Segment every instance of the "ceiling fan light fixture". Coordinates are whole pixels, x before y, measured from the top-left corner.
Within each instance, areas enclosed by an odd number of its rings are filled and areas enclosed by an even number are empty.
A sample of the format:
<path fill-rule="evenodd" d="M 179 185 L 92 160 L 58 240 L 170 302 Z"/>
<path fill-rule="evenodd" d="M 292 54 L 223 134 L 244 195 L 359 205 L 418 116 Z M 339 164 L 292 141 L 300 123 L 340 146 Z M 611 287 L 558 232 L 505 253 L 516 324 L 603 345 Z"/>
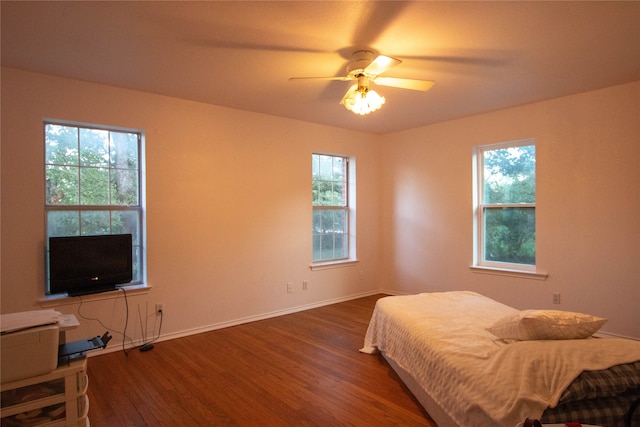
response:
<path fill-rule="evenodd" d="M 292 77 L 288 80 L 308 80 L 359 81 L 348 89 L 340 102 L 348 110 L 362 116 L 380 109 L 385 102 L 384 97 L 379 95 L 376 91 L 369 90 L 369 81 L 374 82 L 382 86 L 396 87 L 402 89 L 428 91 L 436 82 L 429 80 L 406 79 L 395 77 L 381 77 L 381 75 L 391 68 L 402 63 L 401 60 L 383 55 L 374 56 L 373 52 L 369 50 L 359 50 L 353 53 L 351 62 L 347 66 L 347 75 L 343 77 Z"/>
<path fill-rule="evenodd" d="M 379 76 L 391 68 L 402 63 L 402 60 L 382 55 L 374 56 L 374 52 L 367 50 L 361 50 L 353 53 L 351 62 L 347 65 L 347 75 L 342 77 L 293 77 L 288 80 L 310 80 L 350 81 L 357 80 L 357 83 L 352 85 L 345 94 L 340 102 L 348 110 L 360 115 L 365 115 L 377 110 L 385 103 L 386 99 L 368 87 L 371 80 L 379 85 L 421 91 L 427 91 L 434 85 L 434 81 Z"/>
<path fill-rule="evenodd" d="M 369 87 L 358 87 L 349 97 L 344 100 L 345 108 L 359 115 L 366 115 L 381 108 L 381 107 L 386 101 L 384 97 L 379 95 L 376 91 L 367 89 Z"/>

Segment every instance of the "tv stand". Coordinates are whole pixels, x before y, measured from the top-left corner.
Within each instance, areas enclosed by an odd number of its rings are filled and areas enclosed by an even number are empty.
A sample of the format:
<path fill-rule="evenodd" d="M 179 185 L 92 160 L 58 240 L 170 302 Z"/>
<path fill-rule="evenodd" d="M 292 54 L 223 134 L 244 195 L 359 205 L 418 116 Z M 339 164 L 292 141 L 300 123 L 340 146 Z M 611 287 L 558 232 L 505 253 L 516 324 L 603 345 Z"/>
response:
<path fill-rule="evenodd" d="M 1 384 L 1 425 L 28 425 L 35 426 L 39 425 L 56 426 L 91 426 L 88 418 L 89 402 L 87 394 L 88 387 L 87 364 L 87 359 L 85 358 L 60 367 L 47 374 L 7 383 Z"/>

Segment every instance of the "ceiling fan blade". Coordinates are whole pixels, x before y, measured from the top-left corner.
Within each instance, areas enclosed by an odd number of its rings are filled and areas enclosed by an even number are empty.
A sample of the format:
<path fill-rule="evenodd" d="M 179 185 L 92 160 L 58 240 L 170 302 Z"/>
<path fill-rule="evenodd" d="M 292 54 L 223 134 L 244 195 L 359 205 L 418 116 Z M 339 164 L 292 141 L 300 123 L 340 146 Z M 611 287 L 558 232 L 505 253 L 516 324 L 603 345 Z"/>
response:
<path fill-rule="evenodd" d="M 364 69 L 364 73 L 372 76 L 376 76 L 383 73 L 392 67 L 400 64 L 402 61 L 398 59 L 389 57 L 384 55 L 379 55 Z"/>
<path fill-rule="evenodd" d="M 435 83 L 434 81 L 424 80 L 409 79 L 389 77 L 377 77 L 371 80 L 379 85 L 386 86 L 394 87 L 413 90 L 426 91 L 430 89 Z"/>
<path fill-rule="evenodd" d="M 290 76 L 289 81 L 296 80 L 320 80 L 339 81 L 345 81 L 354 80 L 354 78 L 350 76 L 344 76 L 342 77 L 291 77 Z"/>
<path fill-rule="evenodd" d="M 342 99 L 340 103 L 340 104 L 344 104 L 346 99 L 348 99 L 357 89 L 358 84 L 355 84 L 350 87 L 350 88 L 345 94 Z"/>

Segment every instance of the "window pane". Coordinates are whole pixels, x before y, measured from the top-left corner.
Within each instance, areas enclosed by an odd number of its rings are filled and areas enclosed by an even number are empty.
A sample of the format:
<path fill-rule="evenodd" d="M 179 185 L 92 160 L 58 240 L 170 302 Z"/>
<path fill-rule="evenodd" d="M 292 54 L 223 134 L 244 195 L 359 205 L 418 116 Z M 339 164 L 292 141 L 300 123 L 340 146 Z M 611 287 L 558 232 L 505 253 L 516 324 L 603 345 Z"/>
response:
<path fill-rule="evenodd" d="M 81 166 L 87 166 L 106 167 L 109 163 L 109 132 L 104 130 L 80 128 L 80 162 Z"/>
<path fill-rule="evenodd" d="M 314 261 L 318 261 L 322 259 L 321 255 L 320 245 L 321 239 L 321 235 L 319 234 L 313 234 L 312 240 L 312 260 Z"/>
<path fill-rule="evenodd" d="M 140 282 L 142 279 L 141 273 L 142 269 L 141 246 L 134 244 L 132 250 L 133 250 L 132 259 L 132 283 Z"/>
<path fill-rule="evenodd" d="M 341 157 L 332 157 L 333 162 L 332 173 L 332 179 L 335 181 L 341 182 L 345 181 L 345 176 L 346 172 L 345 167 L 345 159 Z"/>
<path fill-rule="evenodd" d="M 321 259 L 330 259 L 335 258 L 334 253 L 334 236 L 331 234 L 324 234 L 321 238 Z"/>
<path fill-rule="evenodd" d="M 484 250 L 485 260 L 491 261 L 535 265 L 535 208 L 485 208 L 484 213 L 485 224 L 484 231 Z"/>
<path fill-rule="evenodd" d="M 339 182 L 335 182 L 332 188 L 332 206 L 346 206 L 346 183 L 341 181 Z"/>
<path fill-rule="evenodd" d="M 111 140 L 110 151 L 111 167 L 119 169 L 129 169 L 138 170 L 138 134 L 115 132 L 111 132 Z"/>
<path fill-rule="evenodd" d="M 344 233 L 334 235 L 335 239 L 334 258 L 346 258 L 348 255 L 347 247 L 348 239 L 348 235 Z"/>
<path fill-rule="evenodd" d="M 80 215 L 81 221 L 81 235 L 98 235 L 111 234 L 110 219 L 110 211 L 81 211 Z"/>
<path fill-rule="evenodd" d="M 329 181 L 314 181 L 313 188 L 313 196 L 314 206 L 335 206 L 334 201 L 335 198 L 333 192 L 334 192 L 333 183 Z"/>
<path fill-rule="evenodd" d="M 138 187 L 138 171 L 130 169 L 111 169 L 110 173 L 111 193 L 111 197 L 110 204 L 120 206 L 139 206 Z"/>
<path fill-rule="evenodd" d="M 71 127 L 49 124 L 45 126 L 45 138 L 46 164 L 67 165 L 78 165 L 79 161 L 78 152 L 78 129 L 75 127 Z"/>
<path fill-rule="evenodd" d="M 312 162 L 312 200 L 314 206 L 347 206 L 347 201 L 346 160 L 341 157 L 322 155 L 313 155 Z"/>
<path fill-rule="evenodd" d="M 484 203 L 492 204 L 499 203 L 535 203 L 535 145 L 520 146 L 484 151 Z"/>
<path fill-rule="evenodd" d="M 117 210 L 111 212 L 111 234 L 132 234 L 133 252 L 133 256 L 132 260 L 133 264 L 133 277 L 132 282 L 137 282 L 141 281 L 141 276 L 142 266 L 141 262 L 140 225 L 139 212 L 135 210 Z"/>
<path fill-rule="evenodd" d="M 111 216 L 111 234 L 132 234 L 133 242 L 134 245 L 139 245 L 140 243 L 139 233 L 140 227 L 138 212 L 129 210 L 127 211 L 112 211 Z"/>
<path fill-rule="evenodd" d="M 312 223 L 313 235 L 320 234 L 322 229 L 321 218 L 321 214 L 320 216 L 321 211 L 315 210 L 313 210 L 312 217 Z"/>
<path fill-rule="evenodd" d="M 98 168 L 89 167 L 80 169 L 80 204 L 85 205 L 109 205 L 109 170 L 105 168 Z"/>
<path fill-rule="evenodd" d="M 70 166 L 46 166 L 46 205 L 77 205 L 79 198 L 79 168 Z"/>
<path fill-rule="evenodd" d="M 337 233 L 341 233 L 346 234 L 346 211 L 341 210 L 339 211 L 333 211 L 332 222 L 333 220 L 333 231 Z"/>
<path fill-rule="evenodd" d="M 47 214 L 47 237 L 54 237 L 75 236 L 80 234 L 79 219 L 79 211 L 49 211 Z"/>
<path fill-rule="evenodd" d="M 320 181 L 314 179 L 312 183 L 312 205 L 315 206 L 321 206 L 321 196 L 326 190 L 326 184 Z"/>
<path fill-rule="evenodd" d="M 316 179 L 327 180 L 331 180 L 333 176 L 333 156 L 321 155 L 319 157 L 319 175 Z"/>
<path fill-rule="evenodd" d="M 342 209 L 326 209 L 324 210 L 314 210 L 313 215 L 313 230 L 315 234 L 330 233 L 347 233 L 346 224 L 347 226 L 346 210 Z"/>
<path fill-rule="evenodd" d="M 334 210 L 314 210 L 313 215 L 313 261 L 333 259 L 346 258 L 348 254 L 347 211 L 342 209 Z"/>

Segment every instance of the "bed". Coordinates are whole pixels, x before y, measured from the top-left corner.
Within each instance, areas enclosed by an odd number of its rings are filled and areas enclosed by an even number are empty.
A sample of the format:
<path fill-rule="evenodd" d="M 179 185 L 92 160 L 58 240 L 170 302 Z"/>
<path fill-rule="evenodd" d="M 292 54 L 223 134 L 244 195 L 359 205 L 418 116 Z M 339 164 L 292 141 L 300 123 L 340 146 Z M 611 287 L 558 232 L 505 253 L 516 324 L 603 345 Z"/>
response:
<path fill-rule="evenodd" d="M 599 324 L 576 323 L 571 333 L 560 323 L 553 325 L 534 325 L 535 333 L 546 332 L 554 328 L 562 336 L 513 338 L 505 332 L 505 324 L 513 335 L 513 318 L 522 319 L 524 311 L 517 310 L 474 292 L 458 291 L 384 297 L 377 301 L 361 352 L 382 355 L 440 427 L 457 426 L 501 426 L 514 427 L 526 418 L 538 419 L 544 423 L 578 422 L 609 427 L 628 426 L 630 410 L 640 398 L 640 342 L 621 338 L 594 338 L 590 336 L 607 320 L 593 317 Z M 519 320 L 516 329 L 521 334 L 523 321 Z"/>

